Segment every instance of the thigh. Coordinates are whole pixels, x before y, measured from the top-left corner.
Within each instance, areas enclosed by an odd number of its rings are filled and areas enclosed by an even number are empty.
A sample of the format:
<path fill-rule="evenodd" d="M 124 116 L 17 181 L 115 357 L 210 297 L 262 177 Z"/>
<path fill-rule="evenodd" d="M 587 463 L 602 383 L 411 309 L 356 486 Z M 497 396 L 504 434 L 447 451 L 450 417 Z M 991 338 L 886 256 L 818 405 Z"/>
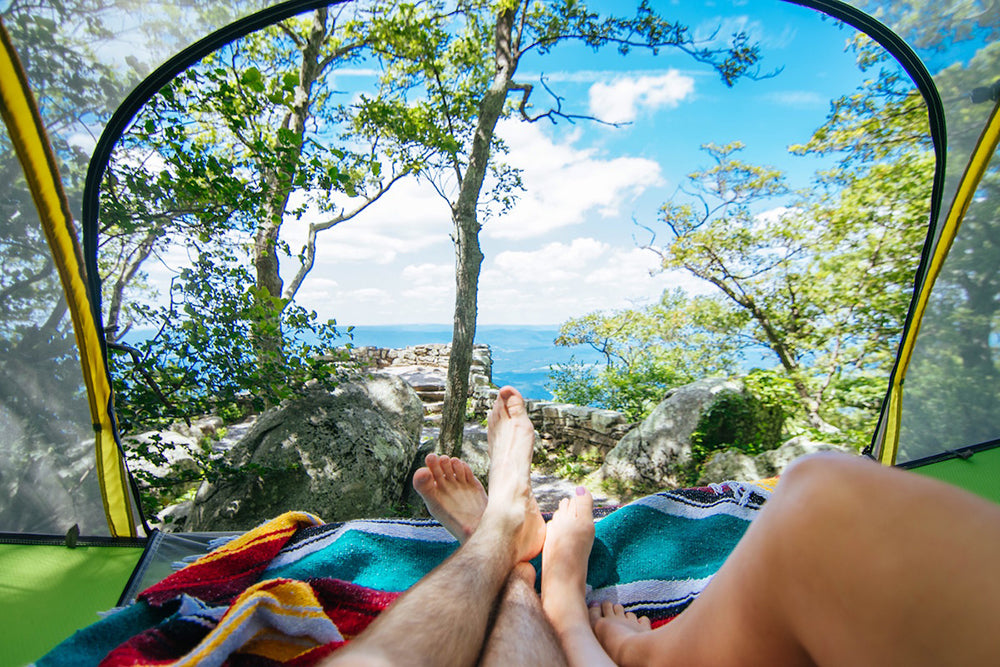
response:
<path fill-rule="evenodd" d="M 645 664 L 851 664 L 1000 664 L 1000 644 L 989 632 L 1000 606 L 1000 578 L 992 576 L 992 567 L 1000 561 L 1000 507 L 934 480 L 851 457 L 810 457 L 789 469 L 769 503 L 701 596 L 679 618 L 633 642 Z"/>

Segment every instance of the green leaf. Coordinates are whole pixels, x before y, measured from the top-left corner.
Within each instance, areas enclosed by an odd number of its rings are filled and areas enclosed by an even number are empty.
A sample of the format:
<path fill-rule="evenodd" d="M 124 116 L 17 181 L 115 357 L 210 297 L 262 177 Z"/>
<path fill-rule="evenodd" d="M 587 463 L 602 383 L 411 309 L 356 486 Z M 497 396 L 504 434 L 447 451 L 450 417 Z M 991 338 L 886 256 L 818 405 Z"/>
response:
<path fill-rule="evenodd" d="M 252 66 L 244 70 L 240 78 L 242 84 L 254 92 L 261 93 L 265 91 L 265 84 L 261 72 L 255 67 Z"/>

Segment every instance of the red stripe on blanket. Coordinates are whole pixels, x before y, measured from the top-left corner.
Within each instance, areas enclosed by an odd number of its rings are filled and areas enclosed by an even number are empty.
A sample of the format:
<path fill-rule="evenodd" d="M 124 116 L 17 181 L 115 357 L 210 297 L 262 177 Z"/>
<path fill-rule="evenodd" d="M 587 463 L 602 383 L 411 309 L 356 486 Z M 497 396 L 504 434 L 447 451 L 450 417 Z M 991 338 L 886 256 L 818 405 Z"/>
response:
<path fill-rule="evenodd" d="M 294 524 L 267 531 L 253 537 L 247 544 L 231 548 L 227 545 L 173 574 L 139 594 L 138 599 L 146 601 L 152 606 L 157 607 L 185 593 L 212 605 L 230 602 L 240 593 L 258 580 L 261 573 L 301 525 Z"/>
<path fill-rule="evenodd" d="M 322 605 L 325 613 L 337 627 L 344 639 L 353 638 L 361 632 L 383 611 L 395 600 L 399 597 L 401 593 L 380 591 L 364 587 L 348 582 L 327 578 L 318 578 L 308 582 Z"/>

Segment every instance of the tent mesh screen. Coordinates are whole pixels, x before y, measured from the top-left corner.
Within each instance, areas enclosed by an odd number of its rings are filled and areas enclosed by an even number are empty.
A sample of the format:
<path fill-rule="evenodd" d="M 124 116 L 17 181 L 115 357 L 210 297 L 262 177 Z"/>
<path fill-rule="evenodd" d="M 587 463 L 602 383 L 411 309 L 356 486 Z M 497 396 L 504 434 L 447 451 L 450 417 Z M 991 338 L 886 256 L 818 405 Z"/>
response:
<path fill-rule="evenodd" d="M 1000 430 L 1000 369 L 997 364 L 1000 345 L 1000 242 L 997 231 L 1000 179 L 1000 158 L 994 155 L 960 229 L 930 298 L 904 386 L 903 403 L 898 461 L 904 462 L 994 439 Z"/>

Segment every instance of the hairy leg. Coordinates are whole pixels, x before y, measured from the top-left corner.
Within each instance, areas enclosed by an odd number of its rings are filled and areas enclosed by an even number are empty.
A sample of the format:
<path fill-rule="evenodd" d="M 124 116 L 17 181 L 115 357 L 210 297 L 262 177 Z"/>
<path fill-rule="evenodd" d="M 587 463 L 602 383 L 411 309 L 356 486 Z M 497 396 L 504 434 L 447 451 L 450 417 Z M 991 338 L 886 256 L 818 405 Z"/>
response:
<path fill-rule="evenodd" d="M 620 665 L 763 664 L 800 665 L 877 665 L 1000 664 L 1000 646 L 991 635 L 992 620 L 1000 610 L 1000 581 L 989 574 L 1000 559 L 1000 507 L 945 484 L 852 457 L 823 455 L 805 458 L 786 471 L 777 491 L 719 572 L 692 605 L 672 622 L 648 633 L 603 613 L 597 614 L 593 630 L 609 654 Z"/>
<path fill-rule="evenodd" d="M 545 612 L 556 633 L 571 666 L 614 665 L 597 641 L 590 625 L 585 597 L 588 560 L 594 540 L 593 498 L 585 488 L 578 486 L 575 497 L 562 500 L 547 527 L 545 543 L 542 554 L 542 604 Z"/>
<path fill-rule="evenodd" d="M 520 563 L 509 576 L 495 608 L 495 617 L 480 659 L 481 665 L 565 665 L 565 658 L 552 629 L 542 611 L 540 600 L 534 589 L 535 571 L 530 564 Z M 487 502 L 486 492 L 467 464 L 456 458 L 427 454 L 424 467 L 414 473 L 413 483 L 432 516 L 448 529 L 463 544 L 475 530 L 479 523 Z"/>
<path fill-rule="evenodd" d="M 543 611 L 539 597 L 534 588 L 535 571 L 529 563 L 520 563 L 509 577 L 498 606 L 495 620 L 481 656 L 479 665 L 505 667 L 517 665 L 539 665 L 557 667 L 568 663 L 554 631 Z"/>
<path fill-rule="evenodd" d="M 490 417 L 489 441 L 491 450 L 490 494 L 477 529 L 454 554 L 401 597 L 352 642 L 330 657 L 326 665 L 369 664 L 383 665 L 406 664 L 466 665 L 475 661 L 481 650 L 494 604 L 514 567 L 538 554 L 544 540 L 544 523 L 530 489 L 530 463 L 533 445 L 533 430 L 527 416 L 523 399 L 514 388 L 506 387 L 501 390 Z"/>

